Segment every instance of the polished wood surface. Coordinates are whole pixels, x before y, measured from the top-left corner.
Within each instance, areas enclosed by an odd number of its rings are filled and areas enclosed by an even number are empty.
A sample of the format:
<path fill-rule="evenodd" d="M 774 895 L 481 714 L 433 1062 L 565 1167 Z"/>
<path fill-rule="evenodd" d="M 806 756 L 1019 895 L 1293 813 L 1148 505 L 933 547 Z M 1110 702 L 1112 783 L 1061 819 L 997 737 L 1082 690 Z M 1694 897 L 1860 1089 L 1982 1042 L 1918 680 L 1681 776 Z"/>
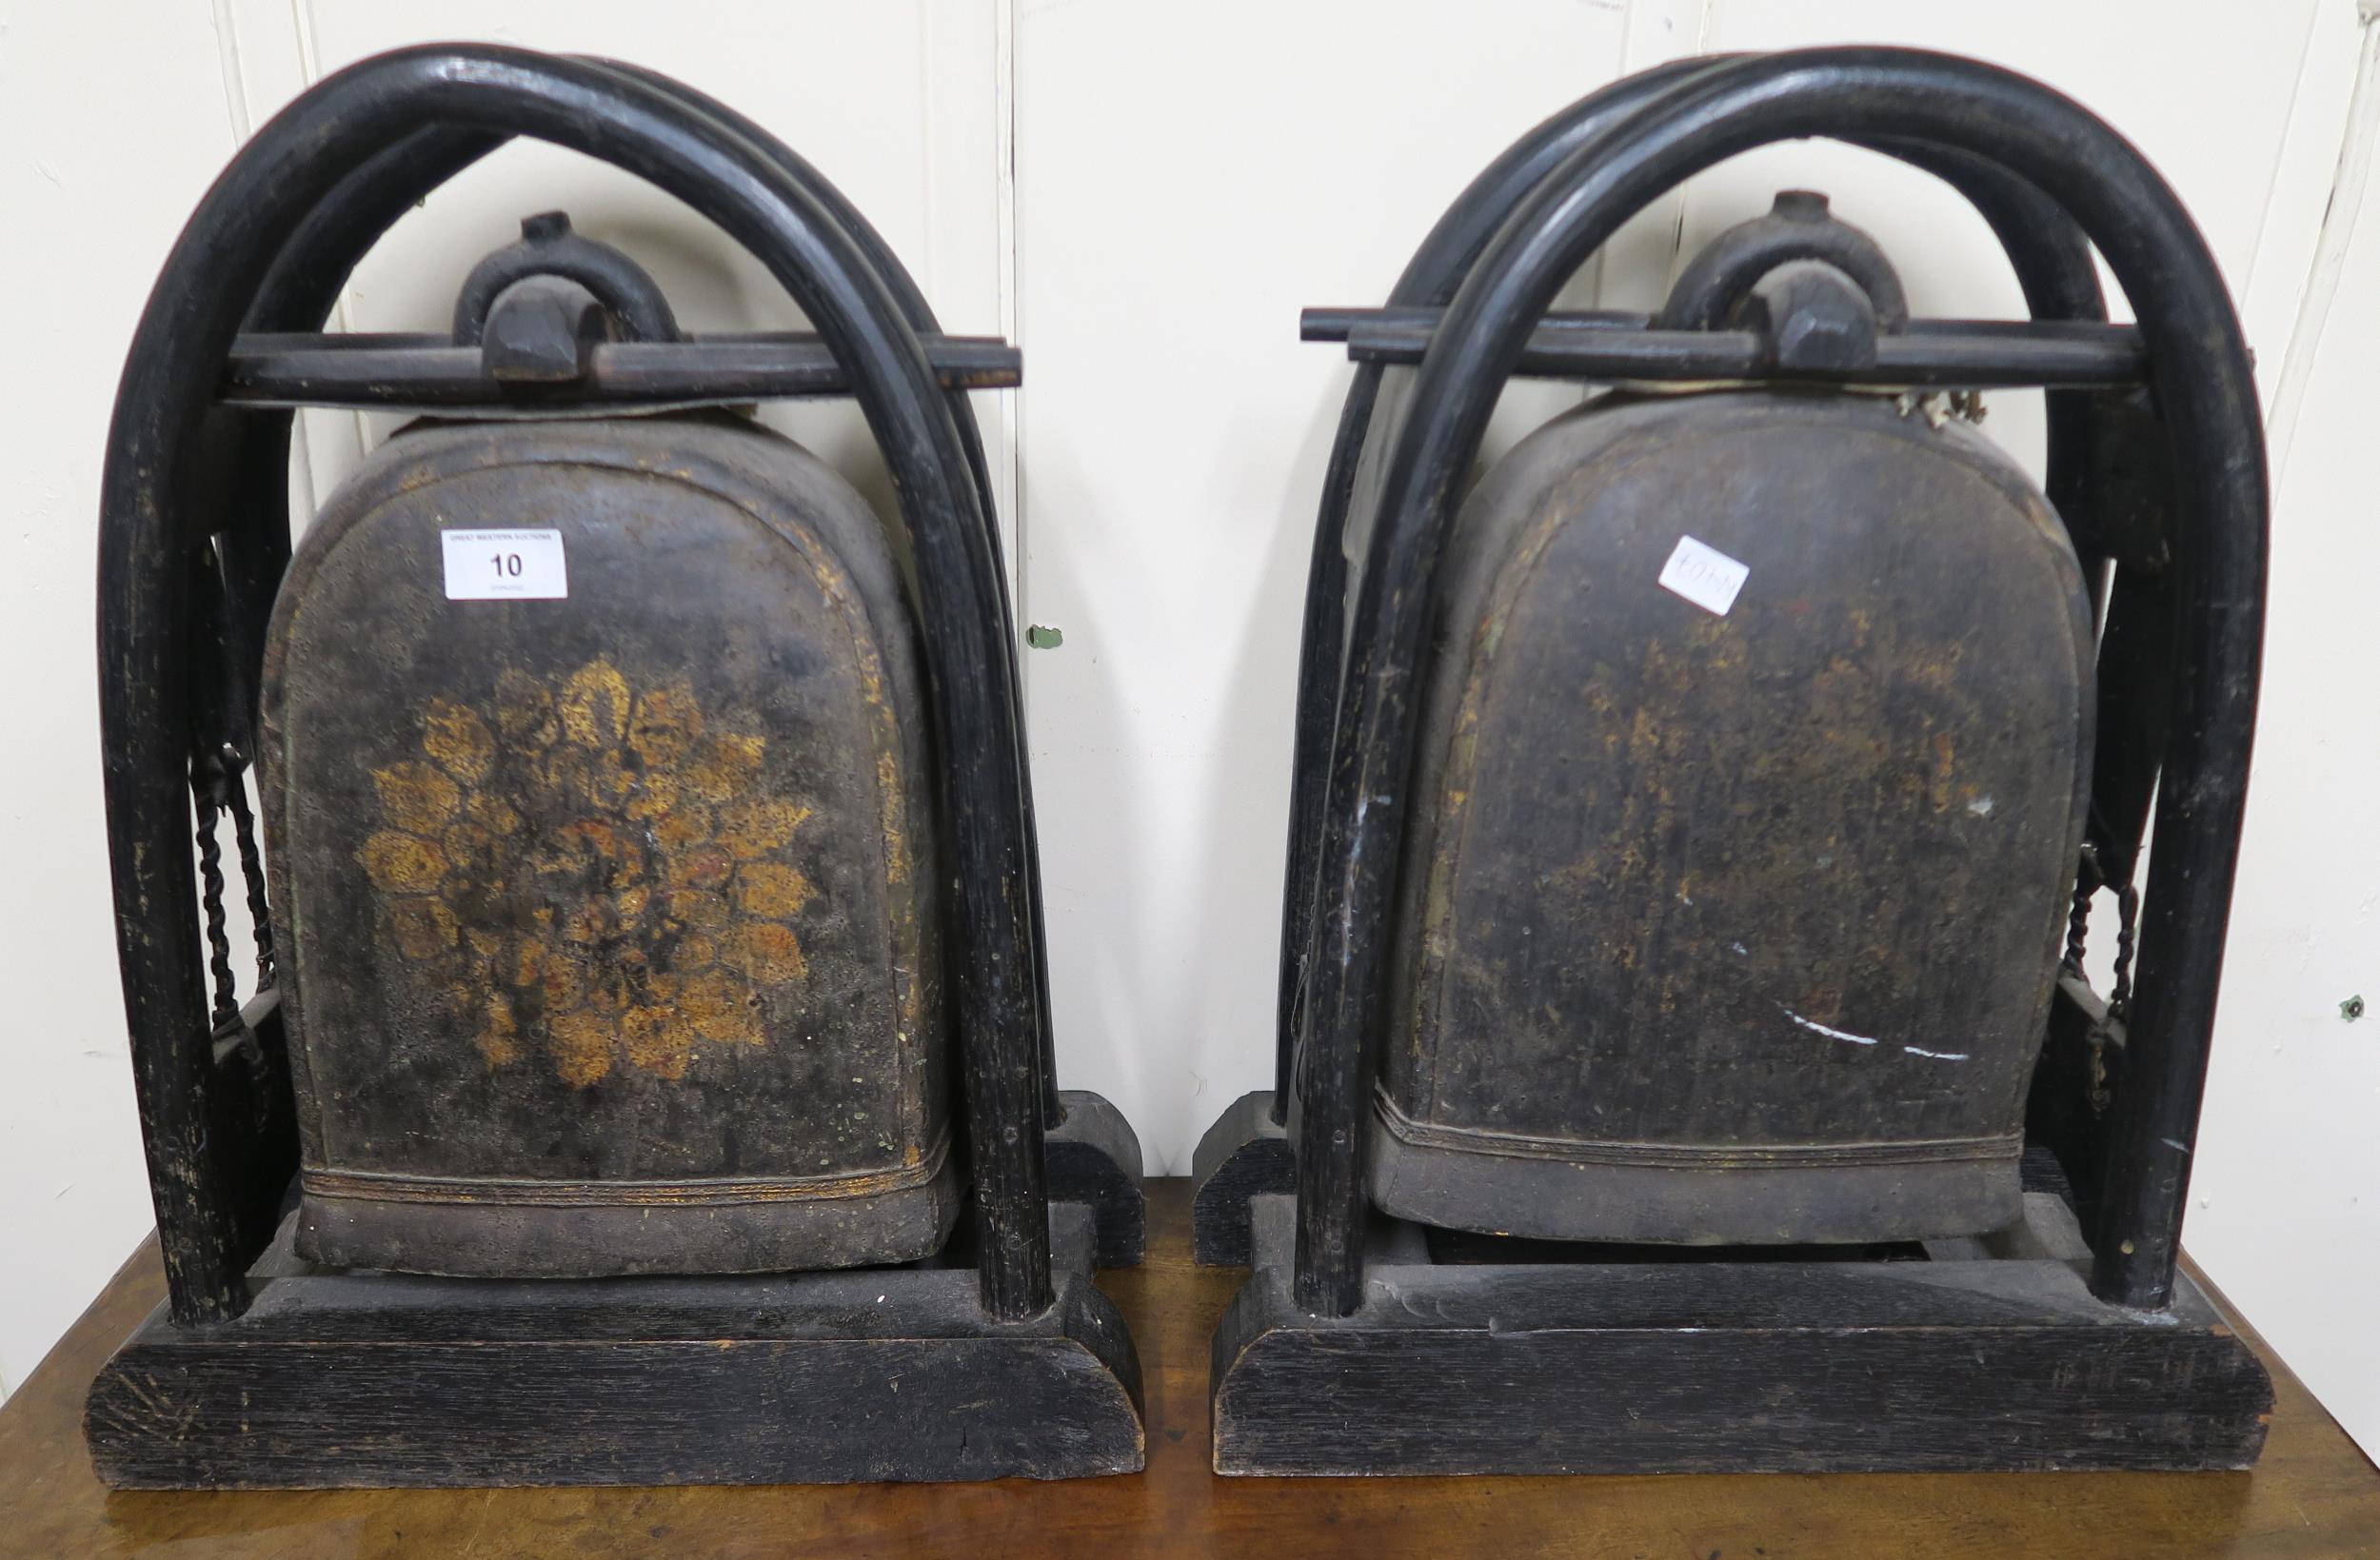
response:
<path fill-rule="evenodd" d="M 1137 1333 L 1147 1385 L 1149 1464 L 1145 1475 L 1056 1484 L 744 1489 L 413 1491 L 201 1494 L 109 1493 L 96 1483 L 79 1433 L 82 1396 L 101 1362 L 162 1297 L 154 1243 L 144 1245 L 0 1414 L 0 1554 L 33 1556 L 500 1556 L 1002 1554 L 1130 1555 L 1668 1555 L 1741 1560 L 1864 1553 L 2001 1557 L 2026 1555 L 2380 1555 L 2380 1473 L 2267 1350 L 2278 1398 L 2268 1449 L 2251 1474 L 1887 1475 L 1420 1479 L 1220 1479 L 1209 1473 L 1205 1395 L 1210 1334 L 1242 1274 L 1190 1265 L 1187 1181 L 1152 1181 L 1147 1264 L 1101 1277 Z"/>

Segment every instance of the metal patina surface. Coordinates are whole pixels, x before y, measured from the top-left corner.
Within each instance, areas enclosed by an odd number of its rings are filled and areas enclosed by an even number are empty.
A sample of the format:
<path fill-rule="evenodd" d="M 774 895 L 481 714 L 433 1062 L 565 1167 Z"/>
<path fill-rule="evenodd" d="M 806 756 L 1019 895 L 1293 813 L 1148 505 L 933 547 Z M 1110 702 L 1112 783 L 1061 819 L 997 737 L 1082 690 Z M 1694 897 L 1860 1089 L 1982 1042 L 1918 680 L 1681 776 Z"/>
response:
<path fill-rule="evenodd" d="M 772 433 L 716 417 L 417 427 L 394 439 L 333 498 L 302 543 L 275 612 L 267 654 L 265 811 L 293 988 L 288 1014 L 304 1140 L 300 1251 L 326 1264 L 462 1274 L 568 1275 L 767 1270 L 913 1260 L 938 1248 L 955 1214 L 922 680 L 902 565 L 875 517 L 838 475 Z M 557 600 L 447 600 L 442 531 L 559 529 L 568 595 Z"/>
<path fill-rule="evenodd" d="M 1398 988 L 1382 1058 L 1369 1179 L 1384 1210 L 1431 1223 L 1566 1239 L 1769 1243 L 1933 1237 L 1993 1229 L 2015 1217 L 2024 1099 L 2051 997 L 2078 843 L 2090 747 L 2090 616 L 2081 572 L 2062 526 L 2022 473 L 1979 434 L 1858 395 L 1732 392 L 1595 404 L 1520 444 L 1472 494 L 1446 549 L 1399 894 Z M 1749 567 L 1734 602 L 1716 612 L 1656 583 L 1684 536 Z"/>

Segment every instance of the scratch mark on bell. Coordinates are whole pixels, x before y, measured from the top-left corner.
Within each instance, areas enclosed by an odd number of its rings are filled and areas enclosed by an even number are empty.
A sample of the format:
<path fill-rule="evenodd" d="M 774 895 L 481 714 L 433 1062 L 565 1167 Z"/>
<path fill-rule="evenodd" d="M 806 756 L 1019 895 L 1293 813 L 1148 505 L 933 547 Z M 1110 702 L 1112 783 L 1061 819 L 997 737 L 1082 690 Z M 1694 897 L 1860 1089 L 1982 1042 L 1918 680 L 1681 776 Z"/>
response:
<path fill-rule="evenodd" d="M 1797 1026 L 1835 1039 L 1864 1046 L 1872 1046 L 1878 1043 L 1875 1038 L 1857 1035 L 1823 1024 L 1808 1018 L 1778 1003 L 1778 1010 Z"/>

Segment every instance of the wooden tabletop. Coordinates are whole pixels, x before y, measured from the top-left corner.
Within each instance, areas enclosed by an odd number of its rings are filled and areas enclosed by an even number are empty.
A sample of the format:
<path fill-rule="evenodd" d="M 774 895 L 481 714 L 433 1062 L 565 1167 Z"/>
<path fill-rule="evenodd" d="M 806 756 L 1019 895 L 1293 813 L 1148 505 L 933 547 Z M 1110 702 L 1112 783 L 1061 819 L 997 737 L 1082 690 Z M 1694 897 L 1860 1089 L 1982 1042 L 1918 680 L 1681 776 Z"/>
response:
<path fill-rule="evenodd" d="M 1208 1337 L 1242 1274 L 1191 1265 L 1186 1180 L 1152 1181 L 1148 1264 L 1101 1277 L 1137 1335 L 1147 1389 L 1149 1468 L 1141 1476 L 1063 1483 L 866 1487 L 348 1491 L 221 1494 L 109 1493 L 96 1483 L 79 1431 L 82 1396 L 103 1359 L 163 1295 L 154 1242 L 143 1246 L 0 1414 L 0 1554 L 34 1556 L 307 1556 L 1063 1554 L 1090 1560 L 1115 1555 L 1429 1555 L 1643 1554 L 1721 1560 L 1870 1553 L 1948 1556 L 2380 1555 L 2380 1473 L 2260 1342 L 2278 1392 L 2269 1445 L 2255 1471 L 2242 1474 L 1771 1475 L 1550 1479 L 1218 1479 L 1209 1472 L 1205 1397 Z"/>

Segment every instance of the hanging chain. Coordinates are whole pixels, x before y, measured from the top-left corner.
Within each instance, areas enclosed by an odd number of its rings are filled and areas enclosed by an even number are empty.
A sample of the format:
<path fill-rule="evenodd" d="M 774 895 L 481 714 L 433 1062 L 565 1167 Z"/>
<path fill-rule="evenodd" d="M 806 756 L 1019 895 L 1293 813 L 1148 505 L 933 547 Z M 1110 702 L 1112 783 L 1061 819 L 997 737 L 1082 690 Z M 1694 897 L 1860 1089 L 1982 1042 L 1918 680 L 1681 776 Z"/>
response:
<path fill-rule="evenodd" d="M 264 1064 L 262 1045 L 244 1017 L 231 960 L 220 831 L 225 813 L 230 816 L 255 955 L 257 995 L 275 987 L 277 963 L 256 821 L 247 795 L 248 758 L 241 745 L 245 711 L 252 713 L 233 643 L 237 606 L 220 541 L 211 539 L 198 556 L 206 634 L 213 642 L 215 665 L 200 673 L 193 693 L 193 749 L 188 775 L 195 803 L 202 904 L 211 991 L 210 1017 L 215 1059 L 221 1063 L 236 1051 L 253 1067 Z"/>
<path fill-rule="evenodd" d="M 211 1020 L 218 1037 L 238 1025 L 239 1008 L 227 925 L 218 825 L 228 789 L 221 759 L 208 758 L 194 763 L 191 780 L 197 814 L 196 835 L 202 883 L 201 895 L 213 996 Z"/>
<path fill-rule="evenodd" d="M 2084 963 L 2091 902 L 2095 891 L 2088 879 L 2078 879 L 2072 900 L 2065 949 L 2061 961 L 2061 974 L 2079 978 L 2084 977 Z"/>
<path fill-rule="evenodd" d="M 2132 967 L 2135 951 L 2139 899 L 2137 892 L 2132 883 L 2126 881 L 2117 891 L 2119 923 L 2107 1020 L 2109 1025 L 2119 1025 L 2126 1021 L 2132 989 Z"/>
<path fill-rule="evenodd" d="M 2081 844 L 2077 875 L 2071 906 L 2066 945 L 2061 961 L 2061 973 L 2079 978 L 2083 977 L 2089 918 L 2092 899 L 2096 893 L 2108 881 L 2104 867 L 2094 844 L 2087 840 Z"/>
<path fill-rule="evenodd" d="M 2118 926 L 2110 994 L 2103 1015 L 2091 1024 L 2088 1034 L 2087 1101 L 2094 1116 L 2105 1113 L 2112 1101 L 2106 1053 L 2111 1042 L 2121 1048 L 2132 990 L 2132 969 L 2137 942 L 2138 891 L 2129 879 L 2116 885 Z M 2062 973 L 2082 979 L 2091 903 L 2099 889 L 2111 883 L 2094 848 L 2086 842 L 2069 919 L 2066 946 L 2061 961 Z"/>
<path fill-rule="evenodd" d="M 248 802 L 245 779 L 248 762 L 234 745 L 226 742 L 223 748 L 223 760 L 228 780 L 228 800 L 234 825 L 235 844 L 244 880 L 257 966 L 257 992 L 271 990 L 277 984 L 277 958 L 270 920 L 264 870 L 253 812 Z"/>
<path fill-rule="evenodd" d="M 230 814 L 256 953 L 259 994 L 275 986 L 277 966 L 270 929 L 261 854 L 257 844 L 253 814 L 245 793 L 245 760 L 233 744 L 225 743 L 193 762 L 191 781 L 196 806 L 202 906 L 212 992 L 210 1024 L 215 1058 L 219 1063 L 237 1052 L 254 1068 L 265 1061 L 261 1042 L 243 1014 L 232 965 L 219 831 L 224 813 Z"/>

